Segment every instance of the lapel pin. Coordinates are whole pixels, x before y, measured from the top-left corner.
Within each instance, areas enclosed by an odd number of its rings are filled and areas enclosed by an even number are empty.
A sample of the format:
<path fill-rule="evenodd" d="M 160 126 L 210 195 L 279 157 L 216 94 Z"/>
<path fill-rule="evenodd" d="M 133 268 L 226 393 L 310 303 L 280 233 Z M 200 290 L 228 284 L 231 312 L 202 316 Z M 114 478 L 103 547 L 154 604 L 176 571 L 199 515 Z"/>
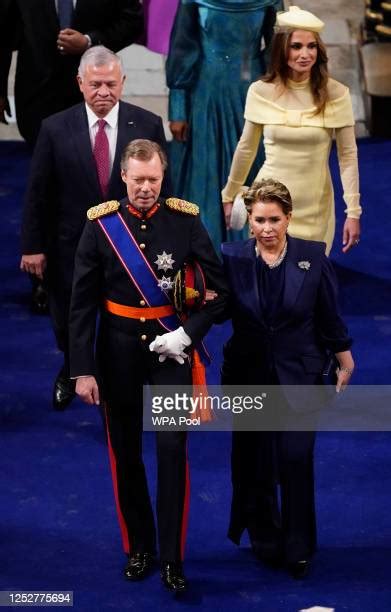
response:
<path fill-rule="evenodd" d="M 298 265 L 299 268 L 305 270 L 309 270 L 311 266 L 310 262 L 305 260 L 303 261 L 299 261 L 297 265 Z"/>
<path fill-rule="evenodd" d="M 133 121 L 129 121 L 128 124 L 129 125 L 134 125 L 134 122 Z"/>

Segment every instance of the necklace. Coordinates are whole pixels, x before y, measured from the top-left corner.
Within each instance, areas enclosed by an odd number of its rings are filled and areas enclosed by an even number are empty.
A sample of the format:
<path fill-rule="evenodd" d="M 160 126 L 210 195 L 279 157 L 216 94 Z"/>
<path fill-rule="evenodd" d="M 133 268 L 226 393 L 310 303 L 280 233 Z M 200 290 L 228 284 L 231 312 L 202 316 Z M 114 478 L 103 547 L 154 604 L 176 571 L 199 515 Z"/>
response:
<path fill-rule="evenodd" d="M 267 266 L 271 269 L 278 267 L 281 264 L 285 257 L 287 252 L 287 242 L 286 240 L 283 248 L 280 254 L 277 259 L 273 262 L 269 264 L 269 263 L 265 262 Z M 262 257 L 259 252 L 257 245 L 256 244 L 255 249 L 256 255 Z"/>

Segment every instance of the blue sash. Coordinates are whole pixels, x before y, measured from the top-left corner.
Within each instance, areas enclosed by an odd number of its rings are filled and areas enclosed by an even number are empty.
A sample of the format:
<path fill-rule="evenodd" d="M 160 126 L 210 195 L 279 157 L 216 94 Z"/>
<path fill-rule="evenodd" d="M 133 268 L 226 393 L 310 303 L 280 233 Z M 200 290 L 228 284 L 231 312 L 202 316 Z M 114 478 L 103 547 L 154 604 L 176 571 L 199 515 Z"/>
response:
<path fill-rule="evenodd" d="M 97 221 L 125 270 L 133 283 L 148 306 L 152 307 L 173 305 L 166 292 L 158 287 L 158 279 L 148 261 L 145 257 L 131 232 L 120 213 L 116 213 L 97 219 Z M 164 328 L 169 331 L 173 331 L 182 324 L 181 320 L 177 314 L 173 314 L 157 319 Z"/>

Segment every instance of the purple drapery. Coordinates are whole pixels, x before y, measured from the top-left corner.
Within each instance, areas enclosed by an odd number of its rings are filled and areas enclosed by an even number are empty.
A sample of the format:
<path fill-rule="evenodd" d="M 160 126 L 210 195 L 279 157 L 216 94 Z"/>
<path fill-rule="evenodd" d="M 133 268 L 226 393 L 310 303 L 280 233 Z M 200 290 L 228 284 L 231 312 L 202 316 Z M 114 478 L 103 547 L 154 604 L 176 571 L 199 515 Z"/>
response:
<path fill-rule="evenodd" d="M 167 55 L 169 45 L 170 35 L 176 11 L 180 0 L 143 0 L 143 6 L 145 14 L 146 34 L 145 46 L 153 51 Z"/>

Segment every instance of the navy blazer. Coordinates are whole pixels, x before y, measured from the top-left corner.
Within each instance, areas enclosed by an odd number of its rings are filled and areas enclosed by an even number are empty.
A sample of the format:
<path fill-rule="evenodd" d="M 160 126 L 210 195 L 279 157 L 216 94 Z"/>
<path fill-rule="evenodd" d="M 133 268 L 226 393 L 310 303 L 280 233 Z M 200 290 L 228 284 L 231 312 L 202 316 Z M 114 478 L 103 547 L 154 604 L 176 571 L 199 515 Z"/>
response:
<path fill-rule="evenodd" d="M 231 378 L 224 380 L 233 384 L 256 384 L 260 382 L 263 372 L 273 363 L 280 384 L 290 385 L 319 383 L 329 351 L 338 352 L 350 348 L 351 341 L 340 315 L 337 302 L 337 282 L 331 263 L 324 254 L 326 244 L 288 237 L 288 246 L 286 258 L 285 283 L 281 302 L 273 327 L 266 323 L 260 299 L 256 268 L 255 239 L 242 242 L 223 243 L 222 250 L 224 265 L 231 292 L 231 310 L 233 325 L 233 335 L 225 347 L 225 370 L 231 373 Z"/>
<path fill-rule="evenodd" d="M 70 283 L 75 251 L 86 220 L 86 212 L 90 207 L 100 203 L 103 199 L 100 189 L 90 138 L 85 104 L 81 103 L 44 120 L 33 155 L 22 223 L 22 250 L 23 254 L 48 253 L 53 261 L 61 260 L 62 268 Z M 167 146 L 161 118 L 153 113 L 131 104 L 120 102 L 119 107 L 117 144 L 108 191 L 107 200 L 120 199 L 126 196 L 126 186 L 120 177 L 120 159 L 123 151 L 128 142 L 137 138 L 145 138 L 157 141 L 165 150 Z M 165 178 L 162 188 L 162 196 L 171 196 L 169 179 Z M 70 276 L 66 271 L 70 268 Z"/>

